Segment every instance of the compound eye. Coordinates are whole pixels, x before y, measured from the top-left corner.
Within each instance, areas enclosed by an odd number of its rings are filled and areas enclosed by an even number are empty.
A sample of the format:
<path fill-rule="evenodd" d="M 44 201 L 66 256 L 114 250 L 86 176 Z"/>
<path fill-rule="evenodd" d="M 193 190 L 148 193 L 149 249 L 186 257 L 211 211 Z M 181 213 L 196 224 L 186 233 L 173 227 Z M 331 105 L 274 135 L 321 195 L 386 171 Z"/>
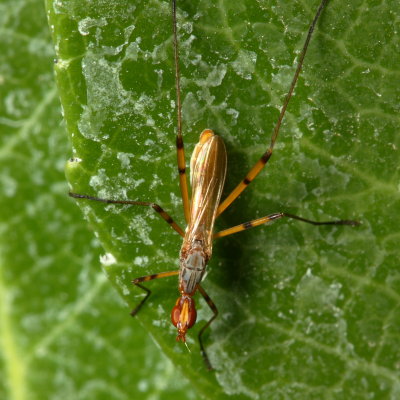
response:
<path fill-rule="evenodd" d="M 171 313 L 171 320 L 174 326 L 176 327 L 179 321 L 179 319 L 181 311 L 179 307 L 180 306 L 175 305 L 172 310 Z"/>
<path fill-rule="evenodd" d="M 191 306 L 188 311 L 188 316 L 187 327 L 190 328 L 195 324 L 197 317 L 197 312 L 195 308 L 194 301 L 193 302 L 192 308 Z"/>

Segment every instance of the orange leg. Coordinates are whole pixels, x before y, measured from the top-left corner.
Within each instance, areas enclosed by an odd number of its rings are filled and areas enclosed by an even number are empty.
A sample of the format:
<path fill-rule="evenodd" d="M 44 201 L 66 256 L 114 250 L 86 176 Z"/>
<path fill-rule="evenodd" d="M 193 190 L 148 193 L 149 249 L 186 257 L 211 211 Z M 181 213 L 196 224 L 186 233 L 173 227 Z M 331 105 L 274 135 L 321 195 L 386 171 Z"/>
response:
<path fill-rule="evenodd" d="M 81 199 L 86 199 L 105 203 L 110 204 L 123 204 L 132 205 L 147 206 L 152 208 L 178 233 L 184 238 L 184 232 L 170 216 L 158 205 L 154 203 L 148 202 L 144 202 L 128 200 L 118 200 L 106 199 L 98 198 L 93 196 L 85 195 L 69 192 L 69 196 L 74 198 Z"/>
<path fill-rule="evenodd" d="M 172 0 L 172 13 L 173 35 L 174 56 L 175 72 L 176 95 L 177 105 L 177 133 L 176 140 L 177 158 L 180 186 L 185 217 L 186 223 L 189 223 L 190 217 L 190 204 L 189 193 L 186 175 L 186 165 L 182 132 L 181 102 L 180 89 L 179 51 L 178 46 L 177 32 L 176 11 L 176 0 Z"/>
<path fill-rule="evenodd" d="M 166 272 L 149 275 L 137 278 L 133 280 L 132 279 L 132 283 L 143 290 L 147 293 L 145 297 L 142 300 L 131 312 L 131 316 L 135 316 L 141 308 L 152 292 L 147 288 L 140 284 L 140 282 L 144 282 L 156 279 L 167 277 L 174 276 L 179 274 L 179 271 L 168 271 L 170 272 Z"/>
<path fill-rule="evenodd" d="M 322 0 L 320 5 L 311 24 L 302 50 L 299 57 L 299 61 L 289 90 L 287 94 L 271 138 L 270 146 L 255 165 L 251 169 L 245 177 L 227 197 L 220 204 L 217 211 L 217 216 L 221 214 L 225 209 L 233 203 L 233 202 L 246 188 L 256 177 L 261 171 L 271 157 L 276 140 L 277 139 L 281 124 L 289 102 L 291 98 L 299 76 L 304 60 L 311 37 L 319 17 L 328 0 Z"/>
<path fill-rule="evenodd" d="M 292 214 L 286 213 L 275 213 L 270 215 L 247 222 L 227 229 L 219 232 L 214 235 L 214 239 L 226 236 L 249 229 L 260 225 L 270 223 L 274 221 L 283 217 L 294 219 L 314 225 L 345 225 L 356 226 L 360 225 L 360 222 L 351 220 L 344 220 L 322 221 L 320 222 L 307 219 Z"/>

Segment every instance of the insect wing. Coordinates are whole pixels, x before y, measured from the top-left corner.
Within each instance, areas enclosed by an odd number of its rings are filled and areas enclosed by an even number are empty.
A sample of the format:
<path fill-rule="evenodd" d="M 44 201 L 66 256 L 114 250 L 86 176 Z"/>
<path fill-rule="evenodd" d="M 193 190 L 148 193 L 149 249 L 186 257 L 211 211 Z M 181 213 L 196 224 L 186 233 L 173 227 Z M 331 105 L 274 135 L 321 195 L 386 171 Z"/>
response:
<path fill-rule="evenodd" d="M 227 158 L 225 146 L 223 141 L 219 136 L 215 135 L 210 131 L 204 131 L 193 153 L 190 166 L 191 174 L 190 173 L 192 192 L 190 222 L 187 231 L 186 237 L 189 243 L 193 240 L 203 240 L 205 247 L 211 251 L 212 235 L 213 227 L 224 184 L 227 165 Z"/>

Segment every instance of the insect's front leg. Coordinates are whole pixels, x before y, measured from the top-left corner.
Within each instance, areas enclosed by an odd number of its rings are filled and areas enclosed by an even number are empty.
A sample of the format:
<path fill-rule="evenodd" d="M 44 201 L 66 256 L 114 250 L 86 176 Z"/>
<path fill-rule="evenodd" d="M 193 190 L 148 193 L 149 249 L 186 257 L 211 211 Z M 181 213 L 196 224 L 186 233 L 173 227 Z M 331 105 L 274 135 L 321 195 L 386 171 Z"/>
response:
<path fill-rule="evenodd" d="M 210 325 L 215 319 L 218 315 L 218 310 L 216 306 L 201 285 L 199 285 L 198 288 L 199 291 L 214 314 L 213 315 L 207 323 L 203 326 L 199 332 L 198 337 L 201 353 L 204 361 L 208 370 L 212 370 L 213 368 L 211 364 L 208 356 L 205 350 L 203 343 L 202 336 L 204 332 Z"/>
<path fill-rule="evenodd" d="M 151 290 L 147 288 L 139 283 L 144 282 L 156 279 L 167 277 L 174 276 L 179 274 L 179 270 L 176 271 L 172 271 L 154 274 L 149 275 L 137 278 L 135 278 L 132 282 L 135 286 L 139 287 L 147 293 L 146 295 L 141 301 L 131 312 L 131 316 L 135 316 L 139 311 L 143 305 L 147 300 L 151 294 Z"/>

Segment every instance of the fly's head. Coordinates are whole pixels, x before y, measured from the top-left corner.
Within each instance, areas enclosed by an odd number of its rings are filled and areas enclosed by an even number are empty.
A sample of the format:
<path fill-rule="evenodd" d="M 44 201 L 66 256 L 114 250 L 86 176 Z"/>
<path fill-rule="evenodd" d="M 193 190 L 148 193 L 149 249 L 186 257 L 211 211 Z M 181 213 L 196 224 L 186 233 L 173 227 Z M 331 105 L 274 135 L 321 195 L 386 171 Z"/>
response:
<path fill-rule="evenodd" d="M 175 305 L 172 310 L 171 315 L 171 320 L 174 326 L 176 326 L 178 330 L 178 334 L 176 340 L 184 342 L 186 341 L 186 334 L 187 330 L 193 326 L 196 321 L 197 314 L 194 299 L 187 295 L 183 295 L 178 298 Z"/>

